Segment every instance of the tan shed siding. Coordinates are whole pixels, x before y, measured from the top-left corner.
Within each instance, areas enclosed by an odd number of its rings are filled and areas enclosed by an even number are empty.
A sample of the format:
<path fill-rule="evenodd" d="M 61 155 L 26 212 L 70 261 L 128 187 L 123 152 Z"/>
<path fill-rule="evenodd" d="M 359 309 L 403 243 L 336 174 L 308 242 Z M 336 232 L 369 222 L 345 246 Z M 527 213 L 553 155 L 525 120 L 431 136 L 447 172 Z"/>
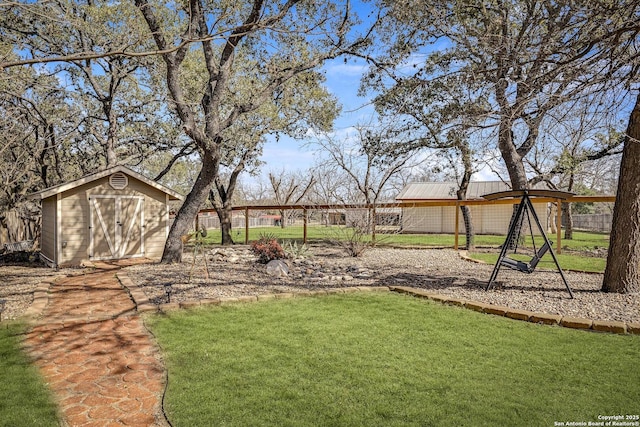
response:
<path fill-rule="evenodd" d="M 471 216 L 472 214 L 472 220 L 474 228 L 474 232 L 477 234 L 484 234 L 484 231 L 482 229 L 482 223 L 484 216 L 484 209 L 480 206 L 470 206 Z M 464 220 L 461 214 L 461 220 L 462 218 L 463 225 L 460 229 L 464 229 Z"/>
<path fill-rule="evenodd" d="M 483 210 L 482 231 L 477 231 L 478 234 L 491 234 L 506 235 L 513 212 L 513 205 L 509 204 L 499 205 L 486 205 L 482 206 Z M 547 219 L 548 215 L 547 210 L 547 205 L 543 203 L 533 205 L 542 226 L 546 233 L 548 230 Z M 533 235 L 540 235 L 539 231 L 532 216 L 531 216 Z M 522 224 L 525 228 L 524 232 L 529 234 L 529 226 L 526 221 Z"/>
<path fill-rule="evenodd" d="M 160 258 L 163 252 L 166 239 L 166 225 L 167 211 L 168 207 L 162 202 L 148 196 L 145 201 L 144 227 L 145 239 L 145 255 L 150 258 Z"/>
<path fill-rule="evenodd" d="M 55 236 L 57 219 L 56 218 L 56 196 L 52 196 L 42 201 L 42 219 L 41 244 L 40 242 L 42 256 L 43 255 L 50 260 L 56 262 L 55 253 Z"/>
<path fill-rule="evenodd" d="M 130 191 L 130 194 L 141 195 L 145 195 L 144 206 L 144 224 L 145 246 L 145 256 L 151 258 L 160 258 L 163 252 L 166 239 L 166 219 L 167 217 L 166 194 L 159 190 L 149 186 L 135 178 L 129 177 L 129 185 L 124 191 Z"/>
<path fill-rule="evenodd" d="M 479 206 L 469 206 L 471 213 L 472 221 L 475 234 L 483 234 L 482 227 L 483 209 Z M 466 232 L 465 224 L 463 215 L 460 209 L 459 216 L 459 233 L 461 234 Z M 451 224 L 455 224 L 455 217 L 451 220 Z M 450 213 L 455 216 L 455 210 Z M 454 229 L 449 233 L 453 233 L 456 231 Z"/>
<path fill-rule="evenodd" d="M 137 194 L 141 194 L 145 196 L 144 207 L 144 224 L 145 246 L 145 256 L 151 258 L 160 258 L 163 252 L 166 239 L 166 220 L 167 216 L 166 195 L 165 193 L 133 178 L 129 177 L 129 188 L 136 191 Z"/>
<path fill-rule="evenodd" d="M 60 194 L 61 200 L 61 241 L 65 243 L 62 252 L 62 256 L 58 263 L 64 265 L 79 265 L 84 261 L 89 260 L 90 238 L 90 207 L 89 196 L 144 196 L 144 236 L 145 256 L 152 258 L 160 258 L 165 246 L 168 214 L 167 198 L 165 193 L 144 183 L 128 175 L 128 187 L 118 191 L 109 185 L 109 176 L 84 184 Z M 51 235 L 47 238 L 43 232 L 43 245 L 48 244 L 53 245 L 53 225 Z M 46 200 L 43 204 L 43 213 L 45 210 L 47 205 Z M 55 213 L 55 195 L 52 204 Z"/>
<path fill-rule="evenodd" d="M 61 264 L 77 265 L 81 264 L 84 260 L 88 260 L 89 236 L 89 204 L 87 198 L 87 194 L 88 186 L 82 186 L 62 194 L 61 204 L 62 210 L 61 233 L 62 249 Z"/>

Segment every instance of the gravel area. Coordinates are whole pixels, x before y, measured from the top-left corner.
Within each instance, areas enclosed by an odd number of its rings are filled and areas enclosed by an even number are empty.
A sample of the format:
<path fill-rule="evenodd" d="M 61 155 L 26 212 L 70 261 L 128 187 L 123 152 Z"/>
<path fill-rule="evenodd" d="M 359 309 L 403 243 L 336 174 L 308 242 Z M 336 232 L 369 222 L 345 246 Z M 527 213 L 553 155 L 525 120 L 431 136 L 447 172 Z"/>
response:
<path fill-rule="evenodd" d="M 284 277 L 275 277 L 268 274 L 266 265 L 257 263 L 246 247 L 218 248 L 208 253 L 206 266 L 202 255 L 195 262 L 185 253 L 185 262 L 179 265 L 140 265 L 127 267 L 129 277 L 140 286 L 152 301 L 158 304 L 167 302 L 166 290 L 170 290 L 171 303 L 213 298 L 355 286 L 411 286 L 465 299 L 538 312 L 599 320 L 611 320 L 640 323 L 640 295 L 609 294 L 600 292 L 603 275 L 572 272 L 564 272 L 576 298 L 571 300 L 558 272 L 537 269 L 533 274 L 525 274 L 502 268 L 494 287 L 488 291 L 484 290 L 493 269 L 492 265 L 471 262 L 460 257 L 456 251 L 445 249 L 400 249 L 378 248 L 368 250 L 359 258 L 346 257 L 339 249 L 331 247 L 312 247 L 312 256 L 289 263 L 289 274 Z"/>
<path fill-rule="evenodd" d="M 32 303 L 35 290 L 40 282 L 47 280 L 54 280 L 58 277 L 75 274 L 80 274 L 86 269 L 63 269 L 55 270 L 35 261 L 33 262 L 27 262 L 4 264 L 0 264 L 0 299 L 5 301 L 5 305 L 4 310 L 1 315 L 3 320 L 19 318 L 27 310 Z"/>
<path fill-rule="evenodd" d="M 189 253 L 185 253 L 185 262 L 176 265 L 142 264 L 126 267 L 129 277 L 140 286 L 148 297 L 156 304 L 166 303 L 169 289 L 171 302 L 179 302 L 222 297 L 231 297 L 357 286 L 412 286 L 459 298 L 538 312 L 585 318 L 640 323 L 640 296 L 600 293 L 602 274 L 564 272 L 576 298 L 571 300 L 558 272 L 538 270 L 532 274 L 525 274 L 502 268 L 494 288 L 488 291 L 484 289 L 493 269 L 492 265 L 471 262 L 461 258 L 457 252 L 449 249 L 398 249 L 380 248 L 370 249 L 358 258 L 347 257 L 339 248 L 322 246 L 313 247 L 305 259 L 287 261 L 290 273 L 284 277 L 275 277 L 267 273 L 267 266 L 259 264 L 246 246 L 235 246 L 231 248 L 215 248 L 207 253 L 206 268 L 203 256 L 198 257 L 194 263 Z M 62 269 L 57 271 L 34 262 L 9 265 L 0 264 L 0 298 L 7 302 L 1 319 L 13 319 L 22 315 L 32 303 L 34 290 L 41 281 L 54 279 L 58 276 L 83 273 L 86 269 Z"/>

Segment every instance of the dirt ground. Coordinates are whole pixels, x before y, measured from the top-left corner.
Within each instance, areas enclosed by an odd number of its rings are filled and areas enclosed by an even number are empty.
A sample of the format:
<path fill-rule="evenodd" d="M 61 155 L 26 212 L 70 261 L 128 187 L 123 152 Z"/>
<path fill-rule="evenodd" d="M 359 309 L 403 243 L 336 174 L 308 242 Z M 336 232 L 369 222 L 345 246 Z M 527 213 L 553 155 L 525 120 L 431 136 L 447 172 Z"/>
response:
<path fill-rule="evenodd" d="M 201 254 L 194 263 L 189 253 L 185 252 L 184 262 L 176 265 L 144 264 L 125 267 L 129 277 L 138 284 L 153 303 L 177 302 L 211 298 L 358 286 L 412 286 L 460 298 L 539 312 L 585 318 L 640 323 L 640 296 L 601 293 L 602 274 L 564 272 L 576 298 L 571 299 L 558 272 L 539 270 L 529 275 L 502 268 L 495 287 L 486 292 L 485 287 L 493 269 L 492 265 L 471 262 L 460 257 L 458 252 L 448 249 L 403 249 L 381 248 L 368 249 L 360 258 L 347 257 L 338 247 L 313 247 L 304 259 L 287 261 L 289 273 L 285 276 L 277 277 L 268 274 L 266 265 L 258 263 L 247 247 L 239 245 L 228 248 L 214 248 L 207 251 L 206 260 Z M 17 318 L 24 313 L 33 300 L 33 292 L 39 282 L 68 274 L 80 274 L 87 269 L 66 269 L 57 271 L 34 263 L 19 263 L 14 265 L 0 264 L 0 299 L 7 300 L 2 319 Z"/>

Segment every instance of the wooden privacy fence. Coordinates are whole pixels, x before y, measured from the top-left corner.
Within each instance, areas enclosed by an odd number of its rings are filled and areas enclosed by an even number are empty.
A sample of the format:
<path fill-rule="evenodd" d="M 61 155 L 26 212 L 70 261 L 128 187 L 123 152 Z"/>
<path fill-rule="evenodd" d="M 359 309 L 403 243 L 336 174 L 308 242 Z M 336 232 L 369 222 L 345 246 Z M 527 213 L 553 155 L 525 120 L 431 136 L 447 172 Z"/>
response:
<path fill-rule="evenodd" d="M 0 212 L 0 249 L 5 245 L 9 245 L 20 242 L 27 241 L 37 241 L 40 235 L 41 219 L 40 215 L 32 215 L 22 214 L 16 210 Z M 15 246 L 9 246 L 10 249 Z"/>
<path fill-rule="evenodd" d="M 459 200 L 445 199 L 422 201 L 367 204 L 306 204 L 284 205 L 250 205 L 233 207 L 232 211 L 244 211 L 245 244 L 248 244 L 250 224 L 251 219 L 249 213 L 253 211 L 280 211 L 297 210 L 302 211 L 303 229 L 303 241 L 307 243 L 307 232 L 309 221 L 309 211 L 324 211 L 375 210 L 399 208 L 405 209 L 435 207 L 455 207 L 454 234 L 454 249 L 459 250 L 460 220 L 460 206 L 513 205 L 519 203 L 520 198 L 510 199 L 486 200 L 481 199 L 473 200 Z M 532 198 L 533 204 L 548 203 L 556 205 L 556 253 L 561 253 L 562 241 L 562 230 L 560 225 L 562 221 L 562 211 L 560 207 L 562 203 L 586 203 L 615 202 L 615 196 L 573 196 L 566 199 L 539 197 Z M 214 213 L 215 209 L 202 209 L 196 218 L 196 230 L 198 227 L 200 215 Z M 372 239 L 375 240 L 375 226 L 372 232 Z M 506 235 L 508 224 L 504 231 Z"/>

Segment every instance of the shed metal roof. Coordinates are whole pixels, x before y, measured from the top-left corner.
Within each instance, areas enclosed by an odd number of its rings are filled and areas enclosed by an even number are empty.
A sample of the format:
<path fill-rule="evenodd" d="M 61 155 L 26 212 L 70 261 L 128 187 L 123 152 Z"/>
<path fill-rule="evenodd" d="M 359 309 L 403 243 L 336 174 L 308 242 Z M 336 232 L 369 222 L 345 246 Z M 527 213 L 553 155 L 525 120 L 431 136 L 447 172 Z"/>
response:
<path fill-rule="evenodd" d="M 396 200 L 404 201 L 417 200 L 434 200 L 456 199 L 456 191 L 459 185 L 455 182 L 416 182 L 407 184 L 396 198 Z M 482 196 L 486 194 L 510 190 L 509 185 L 501 181 L 474 181 L 469 183 L 467 194 L 467 199 L 482 199 Z"/>
<path fill-rule="evenodd" d="M 38 199 L 44 199 L 94 181 L 113 174 L 119 172 L 123 173 L 140 181 L 169 195 L 171 200 L 182 200 L 183 196 L 176 192 L 122 165 L 120 165 L 102 171 L 87 175 L 79 179 L 48 188 L 32 194 L 28 197 Z"/>

